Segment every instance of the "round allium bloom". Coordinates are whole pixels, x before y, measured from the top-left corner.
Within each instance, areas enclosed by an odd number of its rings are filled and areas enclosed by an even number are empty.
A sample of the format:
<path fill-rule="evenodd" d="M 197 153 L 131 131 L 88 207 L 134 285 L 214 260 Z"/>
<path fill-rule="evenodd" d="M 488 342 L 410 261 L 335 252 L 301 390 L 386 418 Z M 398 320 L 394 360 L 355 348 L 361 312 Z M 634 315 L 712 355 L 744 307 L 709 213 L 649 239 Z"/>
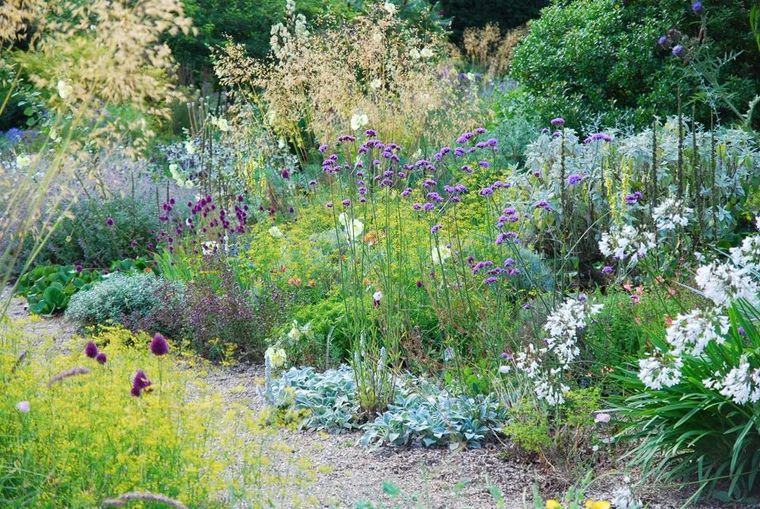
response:
<path fill-rule="evenodd" d="M 703 9 L 703 5 L 700 1 L 696 1 L 692 3 L 692 11 L 696 14 L 698 15 L 702 13 Z"/>
<path fill-rule="evenodd" d="M 161 333 L 156 333 L 153 338 L 150 344 L 150 349 L 153 354 L 157 356 L 161 356 L 167 354 L 169 350 L 169 346 L 167 341 Z"/>
<path fill-rule="evenodd" d="M 553 119 L 550 122 L 552 126 L 562 126 L 565 124 L 565 120 L 561 117 L 557 117 Z"/>
<path fill-rule="evenodd" d="M 684 56 L 686 52 L 686 50 L 684 46 L 679 44 L 675 46 L 672 50 L 672 52 L 673 56 L 678 57 L 680 58 Z"/>
<path fill-rule="evenodd" d="M 107 361 L 107 357 L 105 353 L 101 352 L 99 352 L 95 358 L 100 364 L 105 364 Z"/>
<path fill-rule="evenodd" d="M 668 43 L 668 39 L 665 35 L 658 37 L 658 45 L 664 48 L 665 47 L 666 47 Z"/>
<path fill-rule="evenodd" d="M 93 341 L 89 341 L 86 345 L 84 351 L 86 356 L 93 359 L 97 356 L 99 352 L 97 347 L 95 343 Z"/>
<path fill-rule="evenodd" d="M 29 401 L 24 400 L 26 401 L 21 401 L 16 404 L 16 408 L 19 412 L 24 413 L 29 413 L 30 409 L 30 405 Z"/>
<path fill-rule="evenodd" d="M 105 223 L 108 227 L 112 227 L 114 224 L 114 222 L 113 218 L 109 216 L 106 220 Z"/>

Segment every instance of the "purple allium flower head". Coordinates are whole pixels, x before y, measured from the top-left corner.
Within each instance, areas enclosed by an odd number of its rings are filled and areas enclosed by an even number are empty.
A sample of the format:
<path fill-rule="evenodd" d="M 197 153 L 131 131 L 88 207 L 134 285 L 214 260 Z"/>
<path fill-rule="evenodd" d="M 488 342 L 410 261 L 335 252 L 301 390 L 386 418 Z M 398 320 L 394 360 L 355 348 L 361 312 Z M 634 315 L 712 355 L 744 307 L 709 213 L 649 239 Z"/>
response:
<path fill-rule="evenodd" d="M 703 5 L 700 1 L 696 1 L 692 3 L 692 11 L 696 14 L 698 15 L 702 13 L 703 9 Z"/>
<path fill-rule="evenodd" d="M 105 223 L 108 227 L 112 227 L 114 225 L 114 221 L 112 217 L 108 216 L 110 217 L 107 217 Z"/>
<path fill-rule="evenodd" d="M 135 397 L 139 397 L 144 389 L 151 385 L 150 381 L 143 370 L 138 370 L 133 377 L 131 395 Z"/>
<path fill-rule="evenodd" d="M 674 56 L 680 58 L 684 56 L 686 52 L 686 50 L 684 46 L 679 44 L 675 46 L 672 50 L 673 57 Z"/>
<path fill-rule="evenodd" d="M 579 183 L 583 180 L 583 175 L 573 174 L 567 177 L 567 184 L 573 186 L 571 185 L 575 185 Z"/>
<path fill-rule="evenodd" d="M 283 168 L 280 173 L 282 177 L 283 178 L 287 180 L 290 176 L 290 173 L 288 169 L 287 168 Z"/>
<path fill-rule="evenodd" d="M 442 224 L 435 224 L 430 230 L 431 234 L 435 234 L 442 228 Z"/>
<path fill-rule="evenodd" d="M 99 352 L 95 358 L 100 364 L 105 364 L 107 361 L 107 357 L 105 353 L 101 352 Z"/>
<path fill-rule="evenodd" d="M 557 117 L 553 119 L 550 122 L 552 126 L 562 126 L 565 124 L 565 120 L 561 117 Z"/>
<path fill-rule="evenodd" d="M 168 353 L 169 349 L 169 345 L 164 336 L 159 333 L 156 333 L 153 338 L 150 344 L 150 349 L 153 354 L 157 356 L 162 356 Z"/>
<path fill-rule="evenodd" d="M 606 274 L 610 274 L 613 273 L 614 270 L 612 266 L 607 265 L 602 268 L 602 273 Z"/>
<path fill-rule="evenodd" d="M 667 46 L 668 42 L 668 38 L 664 35 L 658 38 L 658 45 L 664 48 Z"/>
<path fill-rule="evenodd" d="M 97 347 L 95 343 L 93 341 L 89 341 L 86 345 L 84 351 L 86 356 L 93 359 L 97 356 L 99 352 Z"/>

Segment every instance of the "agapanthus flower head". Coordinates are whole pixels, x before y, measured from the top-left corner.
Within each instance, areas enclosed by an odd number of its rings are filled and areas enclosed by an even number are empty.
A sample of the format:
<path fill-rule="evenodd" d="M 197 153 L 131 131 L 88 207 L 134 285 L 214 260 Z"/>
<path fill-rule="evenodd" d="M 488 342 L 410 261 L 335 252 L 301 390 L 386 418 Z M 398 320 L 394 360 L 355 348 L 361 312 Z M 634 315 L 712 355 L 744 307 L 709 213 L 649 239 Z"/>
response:
<path fill-rule="evenodd" d="M 150 349 L 153 354 L 157 356 L 162 356 L 167 354 L 169 350 L 169 346 L 167 341 L 163 335 L 157 332 L 153 337 L 153 338 L 150 344 Z"/>
<path fill-rule="evenodd" d="M 663 35 L 658 38 L 658 45 L 664 48 L 667 47 L 669 41 L 668 40 L 667 36 Z"/>
<path fill-rule="evenodd" d="M 99 352 L 98 348 L 94 342 L 93 341 L 89 341 L 86 345 L 84 351 L 86 356 L 93 359 L 97 356 Z"/>
<path fill-rule="evenodd" d="M 696 1 L 692 3 L 692 10 L 695 14 L 700 15 L 703 11 L 703 6 L 701 2 L 700 1 Z"/>
<path fill-rule="evenodd" d="M 674 57 L 682 58 L 686 53 L 686 49 L 683 45 L 679 44 L 672 49 L 672 53 Z"/>

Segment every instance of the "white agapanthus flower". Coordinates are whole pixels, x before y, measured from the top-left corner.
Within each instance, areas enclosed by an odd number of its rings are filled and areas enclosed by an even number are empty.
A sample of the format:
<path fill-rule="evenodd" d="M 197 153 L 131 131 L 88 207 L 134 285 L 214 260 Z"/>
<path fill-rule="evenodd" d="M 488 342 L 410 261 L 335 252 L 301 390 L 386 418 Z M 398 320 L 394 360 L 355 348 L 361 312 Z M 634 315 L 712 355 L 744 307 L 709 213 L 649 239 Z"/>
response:
<path fill-rule="evenodd" d="M 683 227 L 687 226 L 693 214 L 693 209 L 684 206 L 681 201 L 673 198 L 667 198 L 653 209 L 653 215 L 658 231 L 670 231 L 674 230 L 678 227 Z"/>
<path fill-rule="evenodd" d="M 680 380 L 683 363 L 682 359 L 678 356 L 654 356 L 639 360 L 639 378 L 648 388 L 658 390 L 664 387 L 671 387 L 677 384 Z"/>
<path fill-rule="evenodd" d="M 747 354 L 743 354 L 740 360 L 739 366 L 732 369 L 722 378 L 720 374 L 716 372 L 714 379 L 707 379 L 703 381 L 706 387 L 713 389 L 718 390 L 720 394 L 730 399 L 738 404 L 755 403 L 760 401 L 760 369 L 754 368 L 750 366 Z"/>
<path fill-rule="evenodd" d="M 570 389 L 562 381 L 562 373 L 580 354 L 577 339 L 578 332 L 587 326 L 589 319 L 601 311 L 603 305 L 591 304 L 585 295 L 580 295 L 577 299 L 569 298 L 554 310 L 548 317 L 544 329 L 548 336 L 544 339 L 545 347 L 537 348 L 532 344 L 515 356 L 517 368 L 532 380 L 537 396 L 553 406 L 564 402 L 564 394 Z"/>
<path fill-rule="evenodd" d="M 695 280 L 705 297 L 711 300 L 719 307 L 728 306 L 733 300 L 744 299 L 756 306 L 760 305 L 760 300 L 757 296 L 760 292 L 760 285 L 752 278 L 751 271 L 747 268 L 738 267 L 730 263 L 714 262 L 697 269 Z"/>
<path fill-rule="evenodd" d="M 627 224 L 617 228 L 613 228 L 609 233 L 603 233 L 599 242 L 599 248 L 601 253 L 607 257 L 611 256 L 619 260 L 630 259 L 632 264 L 637 263 L 639 259 L 645 256 L 647 252 L 655 247 L 655 238 L 653 233 L 645 232 L 641 232 L 633 226 Z"/>
<path fill-rule="evenodd" d="M 679 355 L 686 353 L 695 356 L 701 354 L 711 341 L 721 345 L 725 340 L 724 336 L 729 332 L 729 320 L 727 316 L 719 315 L 717 311 L 704 310 L 696 309 L 684 314 L 679 314 L 666 331 L 666 340 L 673 348 L 673 353 Z"/>
<path fill-rule="evenodd" d="M 745 238 L 740 246 L 732 248 L 729 250 L 733 264 L 744 269 L 755 272 L 760 272 L 760 235 L 754 235 Z"/>

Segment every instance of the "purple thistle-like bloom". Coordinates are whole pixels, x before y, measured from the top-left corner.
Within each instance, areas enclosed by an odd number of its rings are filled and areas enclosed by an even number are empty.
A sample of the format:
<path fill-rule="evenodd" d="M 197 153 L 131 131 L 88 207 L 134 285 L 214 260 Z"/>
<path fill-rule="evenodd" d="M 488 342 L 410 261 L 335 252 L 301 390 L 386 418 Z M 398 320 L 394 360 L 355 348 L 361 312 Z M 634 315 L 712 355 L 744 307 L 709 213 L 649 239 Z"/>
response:
<path fill-rule="evenodd" d="M 461 157 L 465 155 L 465 151 L 463 148 L 459 147 L 454 150 L 455 157 Z"/>
<path fill-rule="evenodd" d="M 637 203 L 643 196 L 643 195 L 640 191 L 636 191 L 636 192 L 626 195 L 625 200 L 626 204 L 631 205 L 633 205 Z"/>
<path fill-rule="evenodd" d="M 406 188 L 401 192 L 401 196 L 403 197 L 407 197 L 412 193 L 412 189 L 410 188 Z"/>
<path fill-rule="evenodd" d="M 698 15 L 702 13 L 703 9 L 703 5 L 700 1 L 696 1 L 692 3 L 692 11 L 696 14 Z"/>
<path fill-rule="evenodd" d="M 112 227 L 114 224 L 114 222 L 113 218 L 109 216 L 106 220 L 105 223 L 108 227 Z"/>
<path fill-rule="evenodd" d="M 488 161 L 482 160 L 478 162 L 478 165 L 483 168 L 488 168 L 490 167 L 490 163 Z"/>
<path fill-rule="evenodd" d="M 431 211 L 435 208 L 434 204 L 430 202 L 426 202 L 423 206 L 423 209 L 426 211 Z"/>
<path fill-rule="evenodd" d="M 484 134 L 487 132 L 486 129 L 482 127 L 479 127 L 475 129 L 475 133 L 479 135 Z"/>
<path fill-rule="evenodd" d="M 93 341 L 90 341 L 86 344 L 84 352 L 87 357 L 94 359 L 98 355 L 99 351 L 96 345 Z"/>
<path fill-rule="evenodd" d="M 513 267 L 515 265 L 515 261 L 513 258 L 509 257 L 510 258 L 505 259 L 503 263 L 504 267 L 507 268 Z"/>
<path fill-rule="evenodd" d="M 414 203 L 412 206 L 413 209 L 418 211 L 422 209 L 422 205 L 419 203 Z"/>
<path fill-rule="evenodd" d="M 562 126 L 565 124 L 565 120 L 561 117 L 557 117 L 553 119 L 550 122 L 552 126 Z"/>
<path fill-rule="evenodd" d="M 322 144 L 318 147 L 318 151 L 321 153 L 325 153 L 328 149 L 328 145 L 324 144 Z"/>
<path fill-rule="evenodd" d="M 674 56 L 680 58 L 684 56 L 686 52 L 686 50 L 684 46 L 679 44 L 675 46 L 672 50 L 673 57 Z"/>
<path fill-rule="evenodd" d="M 610 274 L 613 273 L 614 270 L 612 266 L 607 265 L 602 268 L 602 273 L 606 274 Z"/>
<path fill-rule="evenodd" d="M 568 185 L 575 185 L 579 183 L 583 180 L 583 175 L 574 174 L 567 177 L 567 181 Z"/>
<path fill-rule="evenodd" d="M 432 227 L 431 228 L 430 232 L 432 233 L 430 234 L 435 234 L 442 228 L 442 224 L 437 224 Z"/>
<path fill-rule="evenodd" d="M 342 202 L 343 206 L 347 207 L 351 206 L 351 202 L 352 203 L 350 199 L 344 199 Z"/>
<path fill-rule="evenodd" d="M 479 193 L 482 196 L 489 196 L 493 194 L 493 188 L 489 187 L 484 187 L 486 188 L 481 189 Z"/>
<path fill-rule="evenodd" d="M 280 173 L 282 177 L 282 178 L 286 179 L 286 180 L 290 178 L 290 173 L 288 169 L 287 168 L 283 168 Z"/>
<path fill-rule="evenodd" d="M 498 281 L 497 277 L 491 276 L 489 277 L 487 277 L 484 281 L 484 283 L 490 285 L 495 283 Z"/>
<path fill-rule="evenodd" d="M 105 364 L 107 361 L 107 357 L 105 353 L 101 352 L 99 352 L 95 358 L 100 364 Z"/>
<path fill-rule="evenodd" d="M 374 137 L 378 134 L 377 133 L 375 130 L 371 129 L 367 129 L 364 133 L 366 137 Z"/>
<path fill-rule="evenodd" d="M 156 333 L 153 338 L 150 344 L 150 349 L 153 354 L 157 356 L 162 356 L 168 353 L 169 347 L 167 340 L 160 333 Z"/>
<path fill-rule="evenodd" d="M 331 201 L 329 201 L 325 204 L 328 209 L 334 208 L 333 207 L 333 202 Z"/>
<path fill-rule="evenodd" d="M 548 201 L 544 200 L 540 200 L 534 203 L 534 208 L 542 208 L 548 211 L 552 210 L 551 209 L 551 206 Z"/>

